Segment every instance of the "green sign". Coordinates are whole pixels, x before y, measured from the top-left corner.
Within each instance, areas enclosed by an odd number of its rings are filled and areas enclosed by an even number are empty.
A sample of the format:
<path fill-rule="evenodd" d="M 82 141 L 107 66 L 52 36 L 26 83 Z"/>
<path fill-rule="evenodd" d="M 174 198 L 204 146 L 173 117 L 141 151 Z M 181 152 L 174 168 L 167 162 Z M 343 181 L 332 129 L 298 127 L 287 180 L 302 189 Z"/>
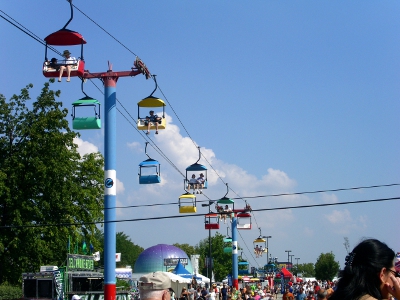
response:
<path fill-rule="evenodd" d="M 68 269 L 73 270 L 94 270 L 94 257 L 92 256 L 80 255 L 72 254 L 68 254 L 67 261 L 67 265 Z"/>

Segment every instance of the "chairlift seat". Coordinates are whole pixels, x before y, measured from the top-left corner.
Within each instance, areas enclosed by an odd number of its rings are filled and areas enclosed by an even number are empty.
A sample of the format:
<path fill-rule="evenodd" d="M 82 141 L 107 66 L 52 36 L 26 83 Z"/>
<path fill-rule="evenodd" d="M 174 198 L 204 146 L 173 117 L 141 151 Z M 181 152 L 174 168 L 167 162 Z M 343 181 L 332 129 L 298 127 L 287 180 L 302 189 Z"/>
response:
<path fill-rule="evenodd" d="M 165 110 L 165 102 L 157 97 L 150 96 L 146 98 L 145 98 L 138 102 L 138 117 L 137 126 L 138 130 L 147 130 L 147 126 L 145 122 L 147 122 L 145 118 L 139 116 L 140 114 L 140 108 L 145 108 L 143 107 L 149 108 L 162 107 L 163 109 L 163 114 L 160 121 L 159 120 L 158 129 L 165 129 L 166 127 Z M 152 122 L 151 121 L 150 128 L 152 130 L 156 130 L 156 125 Z"/>
<path fill-rule="evenodd" d="M 205 215 L 205 229 L 208 230 L 217 230 L 220 228 L 219 221 L 219 215 L 215 213 L 210 213 Z"/>
<path fill-rule="evenodd" d="M 150 158 L 139 164 L 139 184 L 152 184 L 161 183 L 160 169 L 160 165 L 158 161 Z M 146 168 L 154 168 L 156 173 L 157 174 L 142 175 L 142 170 Z"/>
<path fill-rule="evenodd" d="M 251 215 L 248 213 L 238 213 L 237 216 L 237 221 L 238 219 L 237 225 L 237 229 L 240 230 L 249 230 L 252 228 L 251 219 Z"/>
<path fill-rule="evenodd" d="M 196 198 L 193 194 L 187 193 L 183 194 L 179 197 L 179 212 L 182 213 L 195 213 L 197 212 L 196 203 Z"/>
<path fill-rule="evenodd" d="M 73 129 L 77 130 L 94 129 L 101 129 L 101 121 L 99 118 L 95 117 L 75 117 L 73 121 Z"/>
<path fill-rule="evenodd" d="M 161 183 L 161 177 L 157 175 L 143 175 L 139 177 L 139 184 L 152 184 Z"/>
<path fill-rule="evenodd" d="M 83 60 L 78 59 L 76 64 L 70 64 L 71 68 L 70 78 L 71 77 L 82 77 L 84 73 L 85 63 Z M 43 67 L 43 75 L 47 78 L 55 78 L 59 77 L 59 73 L 60 71 L 55 69 L 50 66 L 50 62 L 44 62 Z M 68 73 L 65 69 L 61 77 L 68 77 Z M 60 63 L 59 66 L 65 65 L 66 64 Z"/>
<path fill-rule="evenodd" d="M 232 247 L 224 247 L 223 251 L 225 252 L 223 253 L 232 253 Z"/>
<path fill-rule="evenodd" d="M 78 107 L 92 106 L 96 108 L 98 104 L 100 111 L 100 103 L 98 100 L 90 98 L 91 97 L 86 97 L 81 99 L 80 99 L 72 103 L 73 107 L 73 129 L 79 130 L 92 129 L 101 129 L 101 122 L 100 115 L 96 113 L 96 109 L 95 110 L 95 116 L 93 117 L 76 117 L 75 114 L 75 109 Z"/>
<path fill-rule="evenodd" d="M 144 123 L 147 122 L 145 119 L 138 119 L 137 124 L 137 128 L 140 130 L 147 130 L 147 125 Z M 163 117 L 160 121 L 159 125 L 158 123 L 158 128 L 159 130 L 167 128 L 166 127 L 166 119 L 164 118 Z M 150 122 L 150 130 L 156 130 L 156 125 L 153 123 L 155 122 Z"/>
<path fill-rule="evenodd" d="M 179 213 L 195 213 L 197 212 L 197 208 L 193 206 L 180 206 L 179 211 Z"/>

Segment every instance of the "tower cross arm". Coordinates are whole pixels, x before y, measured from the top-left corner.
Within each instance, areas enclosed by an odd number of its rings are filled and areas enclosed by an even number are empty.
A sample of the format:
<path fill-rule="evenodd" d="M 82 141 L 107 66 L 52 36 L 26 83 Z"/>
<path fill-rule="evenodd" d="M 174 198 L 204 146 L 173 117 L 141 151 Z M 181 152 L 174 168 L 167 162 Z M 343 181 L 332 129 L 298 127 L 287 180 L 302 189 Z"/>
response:
<path fill-rule="evenodd" d="M 99 79 L 106 77 L 132 77 L 138 75 L 143 73 L 139 70 L 123 71 L 116 71 L 118 72 L 110 71 L 110 70 L 106 72 L 92 73 L 88 71 L 85 70 L 85 71 L 82 77 L 86 79 L 101 78 Z"/>

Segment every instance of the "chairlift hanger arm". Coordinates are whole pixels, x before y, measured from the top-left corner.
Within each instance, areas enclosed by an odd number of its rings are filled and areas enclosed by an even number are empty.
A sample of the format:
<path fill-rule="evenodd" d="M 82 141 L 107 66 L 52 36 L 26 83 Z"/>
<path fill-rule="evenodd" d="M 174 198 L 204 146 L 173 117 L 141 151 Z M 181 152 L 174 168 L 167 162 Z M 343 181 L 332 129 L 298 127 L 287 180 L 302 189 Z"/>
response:
<path fill-rule="evenodd" d="M 147 146 L 149 143 L 150 142 L 146 142 L 145 145 L 145 153 L 150 160 L 151 158 L 147 153 Z"/>
<path fill-rule="evenodd" d="M 71 21 L 72 21 L 73 17 L 73 11 L 72 0 L 67 0 L 67 3 L 68 1 L 70 5 L 70 9 L 71 13 L 70 18 L 67 22 L 62 29 L 62 30 L 66 29 L 66 28 Z"/>

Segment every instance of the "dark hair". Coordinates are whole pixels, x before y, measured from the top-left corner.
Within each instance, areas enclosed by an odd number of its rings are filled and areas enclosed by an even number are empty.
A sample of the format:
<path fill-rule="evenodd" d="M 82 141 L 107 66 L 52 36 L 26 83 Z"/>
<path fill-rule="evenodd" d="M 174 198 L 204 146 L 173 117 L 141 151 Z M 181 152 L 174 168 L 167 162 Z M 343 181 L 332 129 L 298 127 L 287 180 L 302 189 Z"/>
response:
<path fill-rule="evenodd" d="M 339 274 L 340 279 L 339 280 L 335 291 L 330 298 L 330 300 L 344 300 L 357 299 L 366 294 L 367 294 L 377 299 L 382 299 L 382 296 L 380 292 L 380 285 L 381 283 L 379 275 L 382 268 L 390 269 L 393 265 L 395 255 L 394 251 L 385 244 L 375 239 L 366 239 L 358 244 L 346 258 L 346 263 L 345 267 Z"/>

